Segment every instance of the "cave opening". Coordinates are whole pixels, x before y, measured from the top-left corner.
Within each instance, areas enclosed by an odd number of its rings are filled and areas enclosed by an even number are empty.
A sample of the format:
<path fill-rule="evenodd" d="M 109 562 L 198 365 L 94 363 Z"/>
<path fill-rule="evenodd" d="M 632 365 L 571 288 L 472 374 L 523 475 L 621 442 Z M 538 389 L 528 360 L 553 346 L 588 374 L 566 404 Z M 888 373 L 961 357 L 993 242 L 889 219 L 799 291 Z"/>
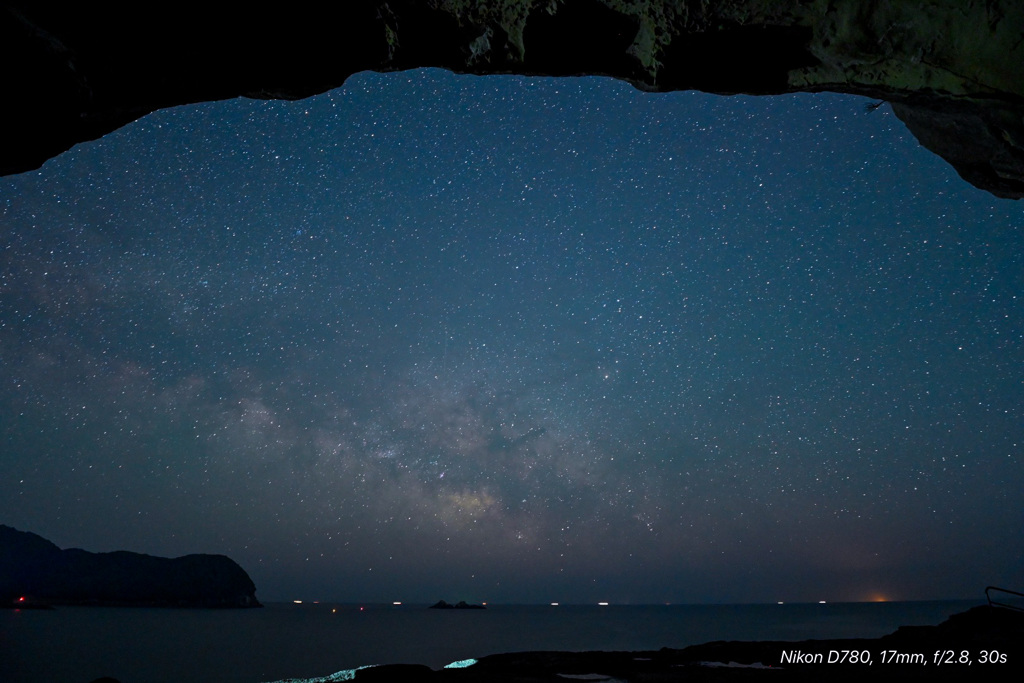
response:
<path fill-rule="evenodd" d="M 643 93 L 612 79 L 459 76 L 438 70 L 359 74 L 331 93 L 293 102 L 238 100 L 166 109 L 48 162 L 41 170 L 1 179 L 0 336 L 3 420 L 2 516 L 16 526 L 97 550 L 125 547 L 161 555 L 224 551 L 250 570 L 264 598 L 433 599 L 457 583 L 467 601 L 740 602 L 967 596 L 990 576 L 1013 577 L 1016 551 L 977 529 L 1014 528 L 1020 507 L 1021 259 L 1020 208 L 964 184 L 944 162 L 920 147 L 886 106 L 869 113 L 866 98 L 828 94 L 759 97 Z M 55 507 L 14 505 L 57 495 Z"/>

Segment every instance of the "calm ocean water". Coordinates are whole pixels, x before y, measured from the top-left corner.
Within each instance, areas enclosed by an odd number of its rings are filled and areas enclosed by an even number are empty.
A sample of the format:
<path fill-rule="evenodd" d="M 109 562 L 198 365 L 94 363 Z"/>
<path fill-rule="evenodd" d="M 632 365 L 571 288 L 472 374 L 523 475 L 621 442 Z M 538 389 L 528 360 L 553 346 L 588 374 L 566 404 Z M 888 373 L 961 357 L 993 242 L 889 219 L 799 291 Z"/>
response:
<path fill-rule="evenodd" d="M 419 663 L 438 668 L 452 661 L 502 652 L 533 650 L 646 650 L 683 646 L 716 640 L 798 640 L 810 638 L 878 637 L 904 625 L 937 624 L 952 614 L 966 610 L 979 601 L 686 606 L 490 606 L 486 611 L 427 610 L 425 605 L 381 606 L 269 604 L 265 609 L 222 611 L 109 608 L 60 608 L 54 611 L 0 611 L 0 681 L 85 683 L 101 676 L 112 676 L 125 683 L 235 682 L 246 683 L 321 676 L 363 665 L 393 663 Z"/>

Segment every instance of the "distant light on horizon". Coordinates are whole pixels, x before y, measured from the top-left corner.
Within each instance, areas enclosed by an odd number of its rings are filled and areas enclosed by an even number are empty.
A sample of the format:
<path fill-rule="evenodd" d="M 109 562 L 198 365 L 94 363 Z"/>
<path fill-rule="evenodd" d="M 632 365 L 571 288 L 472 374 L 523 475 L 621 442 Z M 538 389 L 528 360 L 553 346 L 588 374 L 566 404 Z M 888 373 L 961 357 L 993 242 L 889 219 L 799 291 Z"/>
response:
<path fill-rule="evenodd" d="M 402 605 L 402 603 L 401 601 L 395 601 L 392 603 L 394 606 L 398 606 Z"/>
<path fill-rule="evenodd" d="M 293 603 L 296 604 L 302 604 L 303 601 L 301 600 L 293 600 Z"/>
<path fill-rule="evenodd" d="M 601 606 L 607 606 L 610 604 L 607 602 L 599 602 L 598 605 Z"/>

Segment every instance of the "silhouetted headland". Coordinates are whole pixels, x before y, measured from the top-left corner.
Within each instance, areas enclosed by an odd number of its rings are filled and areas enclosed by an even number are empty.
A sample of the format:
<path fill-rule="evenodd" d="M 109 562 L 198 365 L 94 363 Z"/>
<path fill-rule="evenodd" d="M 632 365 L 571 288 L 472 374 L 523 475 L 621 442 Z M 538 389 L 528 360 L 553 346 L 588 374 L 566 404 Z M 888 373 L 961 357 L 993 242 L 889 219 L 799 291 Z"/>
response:
<path fill-rule="evenodd" d="M 94 553 L 79 549 L 63 549 L 35 534 L 0 524 L 0 606 L 18 608 L 38 608 L 55 605 L 240 608 L 262 606 L 255 597 L 255 585 L 244 569 L 228 557 L 221 555 L 193 554 L 175 558 L 165 558 L 124 551 Z"/>

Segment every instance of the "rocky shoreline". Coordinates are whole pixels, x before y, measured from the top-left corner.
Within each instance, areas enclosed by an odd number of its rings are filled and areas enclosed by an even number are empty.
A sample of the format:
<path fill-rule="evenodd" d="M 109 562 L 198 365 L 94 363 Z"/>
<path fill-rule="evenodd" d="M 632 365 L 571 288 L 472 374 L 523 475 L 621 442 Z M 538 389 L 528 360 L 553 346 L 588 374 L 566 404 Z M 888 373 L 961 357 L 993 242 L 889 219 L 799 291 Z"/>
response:
<path fill-rule="evenodd" d="M 902 627 L 892 634 L 874 639 L 853 639 L 755 642 L 719 641 L 683 648 L 641 652 L 524 652 L 493 655 L 435 670 L 423 665 L 397 664 L 364 668 L 302 683 L 326 683 L 342 680 L 369 681 L 411 681 L 525 683 L 580 681 L 626 681 L 637 683 L 724 681 L 861 681 L 871 676 L 888 673 L 910 681 L 959 681 L 977 678 L 986 681 L 1018 681 L 1024 670 L 1024 613 L 985 605 L 953 616 L 938 626 Z"/>

